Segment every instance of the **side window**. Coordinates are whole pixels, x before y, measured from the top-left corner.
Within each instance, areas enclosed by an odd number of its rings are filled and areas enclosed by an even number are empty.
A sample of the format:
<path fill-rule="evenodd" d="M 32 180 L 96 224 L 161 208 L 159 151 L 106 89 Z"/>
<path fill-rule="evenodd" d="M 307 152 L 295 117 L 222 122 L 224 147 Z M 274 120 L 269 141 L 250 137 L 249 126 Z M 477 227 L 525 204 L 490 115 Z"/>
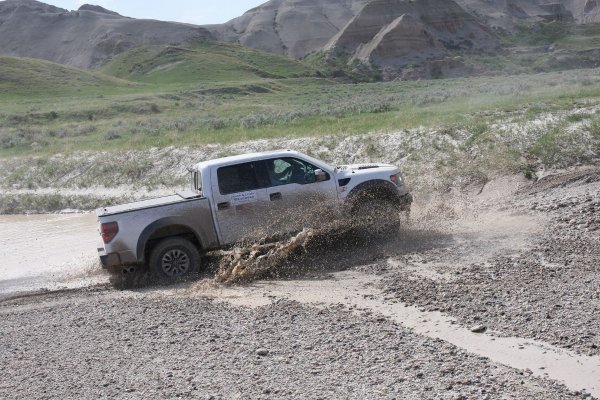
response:
<path fill-rule="evenodd" d="M 310 184 L 318 181 L 314 171 L 318 168 L 311 164 L 299 159 L 293 158 L 282 158 L 276 159 L 266 160 L 267 171 L 270 182 L 270 186 L 278 186 L 290 184 Z"/>
<path fill-rule="evenodd" d="M 256 170 L 254 163 L 246 163 L 219 168 L 217 172 L 220 193 L 223 195 L 248 191 L 255 190 L 261 187 L 258 182 Z"/>

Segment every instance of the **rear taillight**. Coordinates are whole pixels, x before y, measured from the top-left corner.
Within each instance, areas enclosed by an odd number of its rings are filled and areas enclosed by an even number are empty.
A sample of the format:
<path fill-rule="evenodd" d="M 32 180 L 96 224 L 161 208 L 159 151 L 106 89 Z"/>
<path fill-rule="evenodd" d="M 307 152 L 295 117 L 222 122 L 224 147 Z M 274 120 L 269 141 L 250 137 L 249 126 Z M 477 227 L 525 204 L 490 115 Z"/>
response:
<path fill-rule="evenodd" d="M 105 223 L 101 224 L 100 229 L 102 238 L 104 242 L 104 243 L 108 243 L 112 241 L 113 239 L 117 234 L 119 230 L 117 222 L 111 222 L 109 223 Z"/>

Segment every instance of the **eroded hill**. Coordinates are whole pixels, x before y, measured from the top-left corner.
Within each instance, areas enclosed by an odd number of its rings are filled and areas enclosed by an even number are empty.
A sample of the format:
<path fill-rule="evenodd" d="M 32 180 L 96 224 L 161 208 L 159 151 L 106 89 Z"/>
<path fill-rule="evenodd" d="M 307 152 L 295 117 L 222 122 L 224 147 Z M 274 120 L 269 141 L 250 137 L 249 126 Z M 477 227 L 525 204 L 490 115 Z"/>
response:
<path fill-rule="evenodd" d="M 32 0 L 6 0 L 0 3 L 0 54 L 9 56 L 37 58 L 82 68 L 93 68 L 102 64 L 112 56 L 143 45 L 154 45 L 186 42 L 190 40 L 212 38 L 211 34 L 204 28 L 185 24 L 128 18 L 99 7 L 84 5 L 77 11 L 70 11 Z"/>

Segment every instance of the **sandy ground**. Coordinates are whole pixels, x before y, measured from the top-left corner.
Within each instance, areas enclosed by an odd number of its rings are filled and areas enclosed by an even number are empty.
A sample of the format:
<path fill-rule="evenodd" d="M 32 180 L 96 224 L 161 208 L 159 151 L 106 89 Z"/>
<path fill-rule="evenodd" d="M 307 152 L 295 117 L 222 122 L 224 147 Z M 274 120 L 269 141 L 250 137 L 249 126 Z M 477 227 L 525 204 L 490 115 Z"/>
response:
<path fill-rule="evenodd" d="M 231 286 L 216 283 L 210 276 L 177 286 L 117 291 L 105 282 L 109 278 L 93 268 L 95 223 L 90 216 L 30 217 L 31 224 L 17 235 L 8 233 L 21 216 L 0 218 L 2 251 L 23 250 L 22 244 L 37 237 L 40 249 L 21 270 L 18 257 L 0 267 L 0 369 L 11 373 L 0 375 L 0 398 L 284 398 L 531 399 L 600 398 L 600 324 L 600 250 L 599 225 L 600 173 L 590 168 L 550 176 L 534 184 L 517 177 L 499 179 L 456 198 L 451 207 L 435 198 L 419 199 L 412 221 L 388 241 L 357 245 L 340 244 L 296 257 L 291 266 L 303 271 L 295 276 Z M 58 222 L 63 227 L 49 236 L 41 235 Z M 57 246 L 66 251 L 52 253 Z"/>

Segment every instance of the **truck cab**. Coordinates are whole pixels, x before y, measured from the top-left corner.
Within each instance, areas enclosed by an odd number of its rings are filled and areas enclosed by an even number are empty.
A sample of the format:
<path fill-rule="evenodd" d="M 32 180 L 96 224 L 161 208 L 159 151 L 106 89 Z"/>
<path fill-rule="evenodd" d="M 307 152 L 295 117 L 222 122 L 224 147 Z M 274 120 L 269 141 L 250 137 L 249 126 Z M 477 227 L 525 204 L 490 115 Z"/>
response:
<path fill-rule="evenodd" d="M 194 178 L 194 182 L 202 182 L 202 187 L 195 187 L 211 200 L 214 220 L 220 243 L 230 244 L 251 236 L 274 234 L 301 229 L 302 220 L 322 206 L 331 206 L 339 201 L 340 194 L 333 169 L 320 161 L 294 151 L 261 153 L 225 158 L 198 164 L 195 169 L 200 176 Z"/>

